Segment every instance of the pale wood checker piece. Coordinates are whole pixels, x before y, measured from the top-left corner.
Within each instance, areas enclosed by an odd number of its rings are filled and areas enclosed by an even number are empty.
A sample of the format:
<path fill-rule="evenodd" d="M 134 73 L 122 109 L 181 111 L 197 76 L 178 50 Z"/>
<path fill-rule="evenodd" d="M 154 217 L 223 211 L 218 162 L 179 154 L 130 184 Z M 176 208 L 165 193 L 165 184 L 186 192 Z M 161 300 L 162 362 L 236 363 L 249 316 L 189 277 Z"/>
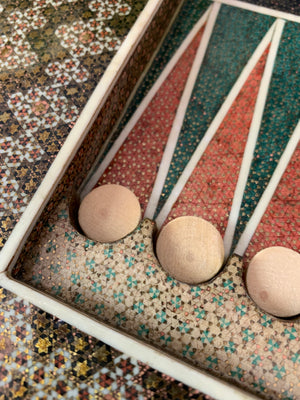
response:
<path fill-rule="evenodd" d="M 141 210 L 139 202 L 134 193 L 122 185 L 108 184 L 97 188 L 91 191 L 83 200 L 79 208 L 78 217 L 79 223 L 84 233 L 91 239 L 101 242 L 113 242 L 121 239 L 134 230 L 137 226 L 141 217 Z"/>
<path fill-rule="evenodd" d="M 196 284 L 207 281 L 216 275 L 222 266 L 224 258 L 224 247 L 221 235 L 213 225 L 202 218 L 191 216 L 185 216 L 174 219 L 163 228 L 158 237 L 156 245 L 156 252 L 159 260 L 163 268 L 174 278 L 185 283 Z"/>
<path fill-rule="evenodd" d="M 300 313 L 300 254 L 293 250 L 279 246 L 274 246 L 262 250 L 255 255 L 248 266 L 246 278 L 247 287 L 250 295 L 257 305 L 267 312 L 276 316 L 285 318 L 295 316 Z"/>

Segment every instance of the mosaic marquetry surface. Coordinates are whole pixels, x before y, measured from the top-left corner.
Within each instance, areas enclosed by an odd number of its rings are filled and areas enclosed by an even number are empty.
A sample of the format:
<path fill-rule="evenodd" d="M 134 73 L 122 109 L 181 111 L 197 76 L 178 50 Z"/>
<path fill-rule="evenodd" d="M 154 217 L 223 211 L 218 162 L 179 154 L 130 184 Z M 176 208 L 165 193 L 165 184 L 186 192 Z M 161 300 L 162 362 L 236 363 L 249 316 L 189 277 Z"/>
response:
<path fill-rule="evenodd" d="M 33 234 L 15 272 L 19 279 L 94 316 L 192 363 L 265 398 L 297 398 L 299 394 L 299 326 L 297 321 L 283 322 L 269 316 L 259 310 L 247 296 L 242 277 L 243 261 L 234 256 L 225 268 L 213 282 L 192 287 L 180 283 L 167 276 L 159 265 L 153 251 L 154 223 L 145 219 L 135 232 L 116 244 L 104 245 L 94 242 L 76 232 L 68 218 L 69 198 L 64 198 L 52 212 L 46 223 Z M 273 21 L 270 17 L 262 16 L 224 6 L 221 10 L 209 48 L 207 58 L 198 80 L 197 90 L 192 97 L 178 145 L 165 187 L 165 197 L 200 139 L 199 133 L 205 130 L 249 56 Z M 169 218 L 189 214 L 203 216 L 215 224 L 222 233 L 225 229 L 231 200 L 254 108 L 256 97 L 268 54 L 267 48 L 249 77 L 174 207 Z M 150 193 L 158 166 L 183 87 L 182 82 L 187 75 L 202 33 L 201 30 L 146 110 L 111 164 L 97 183 L 119 183 L 131 188 L 139 198 L 144 210 Z M 257 203 L 259 185 L 265 185 L 291 132 L 297 117 L 296 104 L 288 110 L 296 114 L 290 121 L 285 118 L 285 110 L 272 120 L 273 131 L 268 130 L 266 121 L 262 126 L 262 134 L 255 158 L 265 160 L 267 152 L 276 153 L 275 162 L 264 168 L 257 161 L 247 191 L 253 190 L 252 205 Z M 298 28 L 295 24 L 287 24 L 281 48 L 277 68 L 281 68 L 281 87 L 276 74 L 272 82 L 270 108 L 275 115 L 274 105 L 288 97 L 297 103 L 296 89 L 283 84 L 284 69 L 280 57 L 293 60 L 294 53 L 286 52 L 287 48 L 295 46 Z M 288 247 L 297 248 L 299 244 L 293 227 L 298 224 L 295 209 L 291 206 L 288 217 L 295 222 L 294 226 L 281 225 L 281 234 L 287 237 Z M 282 185 L 267 211 L 269 225 L 277 225 L 282 218 L 277 212 Z M 251 252 L 257 251 L 261 245 L 281 244 L 282 238 L 275 234 L 253 241 Z M 297 151 L 283 183 L 287 188 L 297 182 Z M 210 91 L 214 73 L 209 66 L 219 64 L 224 66 L 216 90 Z M 251 35 L 251 44 L 247 32 L 254 27 L 256 35 Z M 294 62 L 289 74 L 296 74 L 297 66 Z M 292 197 L 296 202 L 299 194 L 295 189 Z M 235 24 L 235 36 L 232 32 L 233 20 Z M 272 138 L 282 138 L 273 144 Z M 222 169 L 219 165 L 217 159 L 222 159 Z M 245 221 L 251 212 L 246 210 Z M 63 244 L 58 238 L 64 237 Z"/>
<path fill-rule="evenodd" d="M 123 2 L 88 2 L 76 1 L 40 1 L 11 2 L 1 1 L 0 8 L 0 127 L 1 195 L 0 214 L 1 248 L 5 242 L 15 224 L 27 205 L 75 122 L 82 109 L 128 31 L 147 1 Z M 1 302 L 0 323 L 0 396 L 5 399 L 56 398 L 84 399 L 93 398 L 150 398 L 154 396 L 163 398 L 202 399 L 207 398 L 195 391 L 122 354 L 45 313 L 1 288 Z M 144 51 L 152 51 L 148 44 Z"/>
<path fill-rule="evenodd" d="M 0 394 L 2 399 L 49 399 L 57 398 L 74 400 L 101 399 L 111 400 L 119 398 L 124 399 L 184 399 L 204 400 L 209 398 L 152 369 L 136 360 L 118 352 L 112 348 L 81 332 L 69 325 L 38 309 L 22 299 L 15 296 L 3 289 L 0 289 L 1 308 L 0 315 L 1 330 L 0 335 Z"/>
<path fill-rule="evenodd" d="M 152 370 L 133 359 L 121 354 L 2 290 L 1 335 L 1 382 L 0 393 L 9 398 L 53 397 L 74 398 L 186 398 L 200 399 L 204 396 Z M 223 275 L 213 284 L 204 288 L 196 287 L 184 293 L 189 299 L 177 294 L 178 286 L 166 278 L 166 283 L 171 289 L 165 293 L 166 314 L 173 313 L 176 323 L 170 331 L 178 339 L 174 347 L 178 356 L 192 360 L 201 347 L 207 350 L 215 348 L 205 359 L 205 352 L 200 359 L 201 366 L 218 375 L 223 367 L 223 373 L 238 385 L 244 386 L 266 398 L 297 399 L 299 391 L 299 327 L 297 322 L 282 323 L 258 311 L 245 295 L 239 271 L 241 267 L 240 261 L 235 258 Z M 35 272 L 32 284 L 58 297 L 64 289 L 59 287 L 59 276 L 65 263 L 71 289 L 80 286 L 80 277 L 76 271 L 70 273 L 78 260 L 84 259 L 87 279 L 92 296 L 102 292 L 92 257 L 84 258 L 95 248 L 95 244 L 77 235 L 67 218 L 68 199 L 63 199 L 56 209 L 50 208 L 52 216 L 44 226 L 38 225 L 46 234 L 42 238 L 40 249 L 48 269 Z M 44 159 L 42 140 L 35 130 L 41 116 L 48 114 L 51 134 L 47 137 L 52 140 L 56 131 L 51 126 L 51 111 L 47 105 L 49 93 L 23 86 L 25 77 L 40 77 L 41 68 L 33 68 L 30 63 L 34 58 L 25 43 L 27 66 L 19 68 L 20 79 L 16 90 L 13 73 L 19 72 L 7 66 L 5 81 L 15 92 L 23 95 L 15 98 L 5 110 L 3 127 L 11 120 L 16 122 L 18 129 L 33 129 L 28 140 L 17 130 L 9 135 L 16 138 L 16 145 L 12 139 L 6 143 L 0 156 L 9 154 L 9 145 L 15 146 L 17 163 L 18 157 L 27 162 L 31 157 L 30 166 L 38 165 L 36 174 L 43 175 L 43 165 L 50 165 Z M 78 35 L 67 29 L 59 32 L 61 43 L 69 43 L 74 64 L 65 65 L 61 58 L 58 67 L 56 54 L 50 52 L 53 68 L 42 72 L 46 83 L 48 78 L 54 82 L 54 98 L 67 97 L 66 90 L 76 88 L 76 75 L 81 88 L 85 86 L 85 70 L 79 68 L 76 52 L 84 58 L 90 55 L 89 35 Z M 108 247 L 100 250 L 98 263 L 110 265 L 112 258 L 122 259 L 125 271 L 130 273 L 124 285 L 124 291 L 135 291 L 136 277 L 131 274 L 134 264 L 151 249 L 152 227 L 146 223 L 136 232 L 137 238 L 130 254 Z M 250 252 L 255 252 L 263 240 L 266 225 L 272 241 L 281 240 L 272 230 L 273 222 L 282 229 L 286 229 L 284 216 L 278 217 L 278 205 L 290 182 L 289 176 L 285 176 L 285 183 L 276 196 L 277 204 L 270 207 Z M 118 327 L 125 327 L 128 322 L 122 313 L 125 300 L 121 290 L 110 293 L 113 305 L 120 309 L 117 313 L 99 303 L 95 313 L 99 318 L 107 319 Z M 183 315 L 178 326 L 178 315 L 183 312 L 182 304 L 190 299 L 199 301 L 204 295 L 206 308 L 216 310 L 222 317 L 219 324 L 211 322 L 202 308 L 194 309 L 192 315 Z M 19 215 L 32 193 L 32 188 L 19 199 L 16 193 L 11 202 L 9 190 L 3 191 L 2 197 L 7 200 L 6 211 L 16 203 L 15 215 L 9 219 L 4 213 L 3 230 L 9 232 L 14 222 L 9 222 Z M 149 269 L 139 271 L 152 279 L 146 297 L 147 301 L 156 302 L 163 291 L 152 282 L 162 273 L 146 263 Z M 198 332 L 200 340 L 195 348 L 186 343 L 186 348 L 176 346 L 189 330 L 199 330 L 196 325 L 191 326 L 189 316 L 193 317 L 196 324 L 201 322 L 203 329 Z M 70 129 L 76 118 L 67 121 L 67 116 L 77 115 L 74 107 L 75 101 L 79 101 L 78 92 L 71 99 L 69 110 L 63 101 L 57 104 L 65 111 L 59 117 L 62 124 Z M 165 329 L 157 332 L 160 345 L 164 348 L 174 345 Z M 80 290 L 72 292 L 72 302 L 81 308 L 85 308 L 86 299 Z M 194 207 L 184 193 L 176 206 L 179 213 Z M 132 305 L 130 316 L 139 317 L 137 321 L 142 321 L 145 305 L 137 303 Z M 149 328 L 141 322 L 134 333 L 146 340 L 151 339 Z M 47 153 L 50 163 L 64 139 L 59 136 Z M 70 249 L 62 255 L 55 241 L 57 229 L 64 237 L 64 248 Z M 290 195 L 289 209 L 295 225 L 297 218 L 293 213 L 293 200 L 297 194 L 295 184 Z M 30 16 L 26 14 L 27 27 L 41 23 L 43 13 L 39 13 L 30 26 Z M 43 286 L 48 273 L 57 279 L 58 285 Z M 15 168 L 14 161 L 10 170 L 23 171 L 23 186 L 28 184 L 29 176 L 21 167 Z M 252 357 L 241 360 L 238 351 L 252 348 Z M 165 327 L 164 315 L 161 310 L 152 318 Z M 20 156 L 20 143 L 32 151 L 32 155 Z M 229 335 L 225 346 L 219 343 L 221 330 Z M 287 103 L 297 104 L 291 90 L 287 90 Z M 108 267 L 106 282 L 115 279 L 113 268 Z M 9 182 L 6 171 L 2 177 L 12 191 L 15 184 Z M 241 329 L 242 334 L 238 341 L 233 335 L 234 329 Z M 54 10 L 58 10 L 69 3 L 55 2 Z M 7 16 L 10 8 L 2 6 L 0 16 Z M 55 256 L 68 260 L 62 264 L 54 264 Z M 271 332 L 266 342 L 263 335 L 268 327 Z M 291 2 L 289 12 L 296 12 L 296 5 Z M 259 69 L 264 66 L 261 59 L 254 82 L 258 79 Z M 290 24 L 286 36 L 295 35 Z M 49 129 L 41 129 L 41 122 L 38 130 L 46 136 Z M 12 60 L 18 60 L 18 45 L 14 53 Z M 86 51 L 77 44 L 83 38 Z M 26 115 L 29 111 L 33 121 L 32 127 Z M 228 319 L 228 307 L 235 312 Z M 291 167 L 289 173 L 295 174 L 296 168 Z M 79 30 L 87 27 L 83 24 L 75 28 Z M 40 44 L 42 54 L 48 51 Z M 21 12 L 28 5 L 22 2 Z M 287 244 L 298 247 L 293 240 Z M 297 72 L 297 65 L 293 62 L 293 70 Z M 219 344 L 223 349 L 223 353 L 217 350 Z M 218 220 L 218 211 L 212 216 Z M 35 253 L 37 265 L 41 262 Z M 0 55 L 6 57 L 7 49 Z M 31 185 L 37 185 L 37 181 L 32 180 Z M 36 36 L 36 41 L 42 42 L 41 38 Z M 84 92 L 89 95 L 91 87 Z M 5 26 L 10 26 L 6 17 Z M 10 45 L 6 40 L 5 45 L 8 49 Z M 280 8 L 280 4 L 275 4 L 274 8 Z M 40 144 L 41 150 L 37 147 L 36 142 Z M 47 2 L 49 8 L 53 2 Z M 239 112 L 238 106 L 233 112 Z"/>
<path fill-rule="evenodd" d="M 37 1 L 1 1 L 0 6 L 0 133 L 0 169 L 1 179 L 0 198 L 0 233 L 2 246 L 27 205 L 63 143 L 91 94 L 146 2 L 142 0 L 137 2 L 117 0 L 110 2 L 68 0 Z"/>

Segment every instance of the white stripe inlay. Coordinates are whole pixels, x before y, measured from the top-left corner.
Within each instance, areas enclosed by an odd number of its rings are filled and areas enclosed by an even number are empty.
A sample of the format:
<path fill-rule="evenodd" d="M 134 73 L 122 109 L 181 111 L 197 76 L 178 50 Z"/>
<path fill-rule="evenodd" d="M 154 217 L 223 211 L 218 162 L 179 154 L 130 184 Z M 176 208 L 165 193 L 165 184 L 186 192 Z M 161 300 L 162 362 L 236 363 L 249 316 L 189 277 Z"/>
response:
<path fill-rule="evenodd" d="M 176 146 L 186 112 L 198 74 L 202 64 L 217 17 L 221 5 L 215 2 L 209 16 L 202 39 L 199 46 L 190 72 L 175 116 L 169 136 L 158 171 L 154 185 L 145 213 L 144 217 L 147 218 L 153 219 L 162 191 L 169 168 Z"/>
<path fill-rule="evenodd" d="M 172 57 L 156 81 L 130 119 L 110 149 L 93 175 L 84 187 L 80 194 L 82 199 L 87 193 L 89 193 L 96 184 L 119 150 L 142 115 L 160 88 L 181 57 L 187 49 L 197 34 L 206 22 L 212 7 L 211 5 L 208 9 L 198 21 Z M 107 147 L 108 143 L 107 141 L 102 148 Z"/>
<path fill-rule="evenodd" d="M 164 205 L 156 219 L 157 226 L 160 229 L 181 192 L 210 142 L 214 136 L 223 120 L 239 93 L 248 78 L 248 77 L 271 41 L 275 27 L 275 23 L 274 23 L 261 41 L 252 55 L 229 93 L 227 97 L 205 134 L 188 163 L 173 189 L 168 199 Z"/>
<path fill-rule="evenodd" d="M 300 119 L 284 151 L 267 186 L 262 195 L 251 217 L 248 222 L 244 231 L 239 240 L 234 252 L 236 254 L 243 256 L 258 225 L 271 199 L 290 160 L 300 140 Z"/>
<path fill-rule="evenodd" d="M 264 110 L 275 61 L 279 45 L 285 22 L 282 20 L 277 20 L 273 37 L 260 86 L 255 106 L 252 122 L 250 128 L 242 162 L 232 204 L 227 226 L 224 237 L 225 257 L 229 256 L 238 219 L 243 196 L 249 173 L 260 128 Z"/>

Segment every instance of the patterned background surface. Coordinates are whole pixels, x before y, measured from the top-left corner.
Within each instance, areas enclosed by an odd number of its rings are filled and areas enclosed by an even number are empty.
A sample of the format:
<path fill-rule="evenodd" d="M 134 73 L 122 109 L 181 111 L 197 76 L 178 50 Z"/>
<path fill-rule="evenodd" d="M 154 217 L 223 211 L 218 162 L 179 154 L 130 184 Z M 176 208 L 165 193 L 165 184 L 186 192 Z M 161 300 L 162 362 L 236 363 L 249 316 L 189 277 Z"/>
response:
<path fill-rule="evenodd" d="M 0 146 L 1 178 L 2 182 L 0 211 L 1 223 L 1 245 L 3 245 L 19 217 L 24 210 L 70 131 L 89 97 L 140 11 L 145 5 L 145 1 L 134 2 L 133 6 L 121 1 L 106 2 L 64 1 L 49 1 L 1 2 L 0 15 L 1 30 L 0 45 L 0 65 L 1 111 L 0 115 L 1 133 Z"/>
<path fill-rule="evenodd" d="M 85 103 L 129 28 L 142 8 L 145 2 L 71 2 L 56 1 L 7 3 L 2 1 L 0 8 L 1 29 L 0 58 L 1 106 L 0 110 L 1 140 L 0 158 L 1 162 L 1 240 L 3 245 L 65 139 Z M 202 394 L 184 386 L 88 336 L 1 289 L 2 304 L 0 341 L 1 351 L 1 379 L 0 394 L 6 398 L 125 398 L 205 398 Z M 279 381 L 283 381 L 290 372 L 285 365 L 273 361 L 275 352 L 284 361 L 287 348 L 281 346 L 289 346 L 289 361 L 296 374 L 299 369 L 299 334 L 297 326 L 292 323 L 282 331 L 277 330 L 284 339 L 276 340 L 271 338 L 265 349 L 266 355 L 259 355 L 252 360 L 252 366 L 259 369 L 260 357 L 268 356 Z M 258 375 L 252 385 L 255 391 L 271 395 L 277 390 L 268 377 Z M 295 398 L 297 382 L 280 392 L 281 398 Z M 235 380 L 243 382 L 245 370 L 238 365 L 231 375 Z M 248 317 L 249 309 L 242 303 L 236 315 Z M 208 362 L 211 369 L 217 368 L 218 361 L 212 357 Z M 273 321 L 263 314 L 261 324 L 270 325 Z M 247 331 L 247 342 L 255 344 L 252 336 L 253 332 Z M 229 342 L 228 354 L 234 354 L 234 343 Z M 297 4 L 290 3 L 290 12 L 297 12 Z M 293 103 L 289 88 L 287 103 Z M 284 8 L 279 4 L 272 5 L 276 8 Z M 292 201 L 297 192 L 290 195 Z M 221 293 L 217 299 L 222 302 Z M 270 224 L 270 217 L 266 222 Z"/>

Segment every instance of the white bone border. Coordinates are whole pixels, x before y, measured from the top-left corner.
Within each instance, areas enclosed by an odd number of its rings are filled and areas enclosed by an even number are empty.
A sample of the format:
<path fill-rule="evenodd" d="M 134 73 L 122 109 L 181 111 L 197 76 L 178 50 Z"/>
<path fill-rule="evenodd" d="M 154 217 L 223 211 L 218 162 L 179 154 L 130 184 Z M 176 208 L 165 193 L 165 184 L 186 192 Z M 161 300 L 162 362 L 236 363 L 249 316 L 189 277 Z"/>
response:
<path fill-rule="evenodd" d="M 141 13 L 116 54 L 112 60 L 81 113 L 79 117 L 41 183 L 12 232 L 2 249 L 0 255 L 0 273 L 5 271 L 9 266 L 15 263 L 20 253 L 25 242 L 47 203 L 51 197 L 56 187 L 79 148 L 111 91 L 113 86 L 119 77 L 130 57 L 134 52 L 140 40 L 147 29 L 156 13 L 164 0 L 149 0 L 143 11 Z"/>
<path fill-rule="evenodd" d="M 108 68 L 86 105 L 80 116 L 45 177 L 3 248 L 1 252 L 0 269 L 0 285 L 44 310 L 121 351 L 159 370 L 188 385 L 200 390 L 217 399 L 224 400 L 233 400 L 254 399 L 257 398 L 231 385 L 193 367 L 159 350 L 94 319 L 63 303 L 45 295 L 9 277 L 9 270 L 17 259 L 26 240 L 49 199 L 53 193 L 58 182 L 65 172 L 69 164 L 76 153 L 107 97 L 113 84 L 120 74 L 130 55 L 127 50 L 127 46 L 132 42 L 137 42 L 149 25 L 152 17 L 156 12 L 163 0 L 153 0 L 148 3 Z M 221 3 L 296 22 L 300 22 L 300 17 L 263 8 L 234 0 L 217 0 Z"/>

